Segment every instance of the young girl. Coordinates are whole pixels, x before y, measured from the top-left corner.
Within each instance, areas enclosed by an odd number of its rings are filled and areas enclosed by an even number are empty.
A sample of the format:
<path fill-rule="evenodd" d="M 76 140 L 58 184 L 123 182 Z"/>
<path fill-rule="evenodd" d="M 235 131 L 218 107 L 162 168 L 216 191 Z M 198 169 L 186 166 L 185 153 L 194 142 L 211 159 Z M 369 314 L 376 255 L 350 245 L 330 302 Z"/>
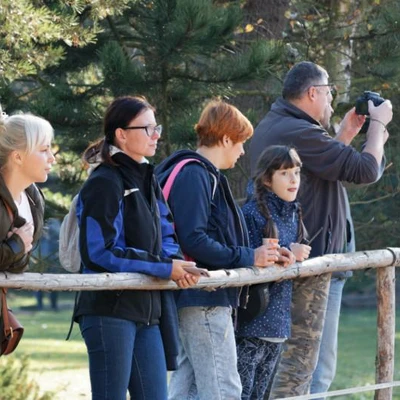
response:
<path fill-rule="evenodd" d="M 28 114 L 23 114 L 8 116 L 0 108 L 0 233 L 1 237 L 0 250 L 0 271 L 7 271 L 15 273 L 22 272 L 27 268 L 31 249 L 36 243 L 41 235 L 43 224 L 44 206 L 43 197 L 34 183 L 46 181 L 52 165 L 55 159 L 51 151 L 51 143 L 53 136 L 53 130 L 49 122 L 39 117 Z"/>
<path fill-rule="evenodd" d="M 300 174 L 301 162 L 296 150 L 285 146 L 269 146 L 262 154 L 258 162 L 256 175 L 254 183 L 254 195 L 243 207 L 243 211 L 249 231 L 251 247 L 258 247 L 262 242 L 264 238 L 279 238 L 279 245 L 291 249 L 297 261 L 303 261 L 308 258 L 311 247 L 300 243 L 304 239 L 305 231 L 302 223 L 301 210 L 296 198 L 300 183 Z M 243 386 L 242 399 L 264 399 L 264 395 L 270 381 L 284 341 L 289 337 L 291 321 L 290 313 L 292 284 L 292 280 L 285 280 L 281 282 L 271 283 L 269 287 L 269 301 L 266 312 L 250 321 L 246 318 L 245 311 L 239 311 L 239 323 L 237 335 L 238 369 Z"/>

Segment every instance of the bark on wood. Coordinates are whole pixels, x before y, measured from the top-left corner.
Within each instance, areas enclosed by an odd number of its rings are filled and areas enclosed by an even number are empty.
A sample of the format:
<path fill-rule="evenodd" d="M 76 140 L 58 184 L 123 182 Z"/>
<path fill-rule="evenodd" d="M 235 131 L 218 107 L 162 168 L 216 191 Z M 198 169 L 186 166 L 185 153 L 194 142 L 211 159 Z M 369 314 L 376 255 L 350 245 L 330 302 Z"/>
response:
<path fill-rule="evenodd" d="M 210 271 L 211 278 L 201 278 L 195 288 L 209 290 L 221 287 L 236 287 L 254 283 L 275 281 L 315 275 L 331 272 L 383 267 L 400 265 L 400 248 L 393 248 L 390 250 L 386 249 L 343 254 L 327 255 L 308 260 L 302 263 L 297 263 L 286 269 L 278 266 L 269 267 L 264 269 L 256 268 L 244 268 L 232 270 L 224 270 Z M 174 282 L 150 277 L 145 275 L 134 273 L 109 273 L 80 275 L 76 274 L 45 274 L 33 273 L 15 274 L 4 272 L 0 274 L 0 287 L 30 290 L 59 291 L 78 291 L 101 290 L 132 289 L 142 290 L 157 289 L 179 289 Z"/>
<path fill-rule="evenodd" d="M 377 298 L 378 302 L 377 319 L 377 345 L 376 368 L 376 383 L 392 382 L 394 374 L 394 356 L 395 334 L 395 267 L 389 267 L 387 268 L 381 268 L 377 270 Z M 392 388 L 376 390 L 375 395 L 375 400 L 385 400 L 392 399 Z"/>

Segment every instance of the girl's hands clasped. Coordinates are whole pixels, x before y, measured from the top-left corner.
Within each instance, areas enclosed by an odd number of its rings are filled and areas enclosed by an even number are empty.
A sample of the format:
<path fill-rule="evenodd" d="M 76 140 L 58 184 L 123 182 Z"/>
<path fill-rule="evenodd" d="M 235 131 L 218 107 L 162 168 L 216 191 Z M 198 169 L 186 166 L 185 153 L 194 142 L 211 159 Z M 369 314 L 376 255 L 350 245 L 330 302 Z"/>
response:
<path fill-rule="evenodd" d="M 263 245 L 255 249 L 254 266 L 261 267 L 266 267 L 271 266 L 278 261 L 279 257 L 279 253 L 278 249 L 279 249 L 278 239 L 265 238 L 263 241 Z"/>
<path fill-rule="evenodd" d="M 290 248 L 292 252 L 295 256 L 297 261 L 301 262 L 309 258 L 310 252 L 312 248 L 309 246 L 305 244 L 295 243 L 291 243 Z"/>
<path fill-rule="evenodd" d="M 282 266 L 286 268 L 287 267 L 290 265 L 294 264 L 296 261 L 295 255 L 289 250 L 287 248 L 283 247 L 282 246 L 279 250 L 279 258 L 277 262 Z"/>

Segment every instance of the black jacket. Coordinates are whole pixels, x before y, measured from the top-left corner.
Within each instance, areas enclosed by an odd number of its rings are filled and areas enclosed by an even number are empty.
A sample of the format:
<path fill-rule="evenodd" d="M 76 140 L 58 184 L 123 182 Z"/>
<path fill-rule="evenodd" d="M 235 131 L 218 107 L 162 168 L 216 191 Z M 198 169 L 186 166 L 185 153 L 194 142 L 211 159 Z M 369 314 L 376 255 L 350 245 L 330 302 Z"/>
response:
<path fill-rule="evenodd" d="M 160 188 L 153 174 L 153 166 L 148 164 L 139 164 L 120 151 L 112 157 L 118 165 L 117 167 L 102 164 L 94 170 L 80 191 L 77 207 L 77 212 L 80 228 L 80 249 L 84 273 L 106 272 L 138 272 L 165 279 L 171 276 L 173 258 L 183 258 L 175 238 L 171 213 L 163 198 Z M 89 314 L 93 315 L 112 316 L 147 324 L 158 324 L 161 313 L 160 290 L 127 290 L 107 291 L 82 291 L 74 317 Z"/>
<path fill-rule="evenodd" d="M 358 184 L 375 182 L 379 178 L 380 170 L 375 158 L 369 153 L 360 153 L 352 147 L 333 139 L 320 124 L 307 114 L 282 98 L 279 98 L 272 106 L 270 111 L 257 127 L 251 142 L 250 150 L 252 175 L 254 175 L 257 161 L 262 151 L 269 145 L 286 145 L 295 147 L 298 152 L 303 164 L 302 171 L 302 179 L 298 199 L 302 206 L 304 224 L 311 238 L 323 226 L 323 231 L 312 243 L 311 258 L 325 254 L 342 253 L 345 247 L 346 218 L 344 193 L 341 180 Z"/>

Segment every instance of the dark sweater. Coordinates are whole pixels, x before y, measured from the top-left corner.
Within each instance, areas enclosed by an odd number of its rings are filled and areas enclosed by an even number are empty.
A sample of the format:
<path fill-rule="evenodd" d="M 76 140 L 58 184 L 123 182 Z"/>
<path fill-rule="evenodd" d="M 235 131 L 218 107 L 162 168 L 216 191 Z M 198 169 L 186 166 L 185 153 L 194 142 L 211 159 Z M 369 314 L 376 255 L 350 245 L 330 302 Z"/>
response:
<path fill-rule="evenodd" d="M 311 238 L 322 226 L 324 231 L 314 240 L 312 245 L 311 258 L 325 254 L 342 253 L 345 247 L 346 218 L 344 193 L 341 181 L 353 182 L 358 184 L 375 182 L 379 178 L 380 170 L 375 158 L 369 153 L 360 153 L 350 146 L 333 139 L 320 124 L 307 114 L 280 97 L 272 106 L 270 111 L 257 127 L 251 142 L 250 151 L 252 166 L 252 175 L 254 176 L 257 160 L 264 149 L 271 145 L 286 145 L 295 147 L 299 154 L 303 164 L 302 171 L 302 179 L 298 199 L 302 206 L 304 224 Z"/>

